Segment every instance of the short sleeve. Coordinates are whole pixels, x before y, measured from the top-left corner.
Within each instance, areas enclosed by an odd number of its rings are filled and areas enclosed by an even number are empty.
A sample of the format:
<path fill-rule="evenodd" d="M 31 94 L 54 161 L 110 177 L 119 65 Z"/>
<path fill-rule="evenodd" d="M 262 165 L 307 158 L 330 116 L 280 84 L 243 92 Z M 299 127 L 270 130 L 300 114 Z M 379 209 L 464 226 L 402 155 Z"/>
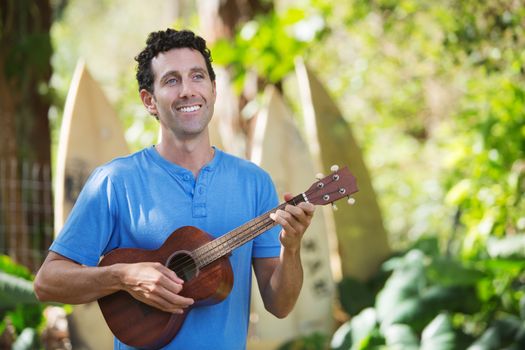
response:
<path fill-rule="evenodd" d="M 98 168 L 92 173 L 81 192 L 61 231 L 49 249 L 83 265 L 94 266 L 98 264 L 100 257 L 106 251 L 115 226 L 117 212 L 116 207 L 116 202 L 114 198 L 115 192 L 110 177 L 103 168 Z"/>
<path fill-rule="evenodd" d="M 257 258 L 278 257 L 280 253 L 281 247 L 279 236 L 282 227 L 278 225 L 258 236 L 254 241 L 253 250 L 253 257 Z M 262 171 L 261 181 L 258 185 L 257 192 L 258 198 L 257 215 L 261 215 L 277 207 L 278 205 L 278 199 L 274 184 L 270 177 L 266 172 Z"/>

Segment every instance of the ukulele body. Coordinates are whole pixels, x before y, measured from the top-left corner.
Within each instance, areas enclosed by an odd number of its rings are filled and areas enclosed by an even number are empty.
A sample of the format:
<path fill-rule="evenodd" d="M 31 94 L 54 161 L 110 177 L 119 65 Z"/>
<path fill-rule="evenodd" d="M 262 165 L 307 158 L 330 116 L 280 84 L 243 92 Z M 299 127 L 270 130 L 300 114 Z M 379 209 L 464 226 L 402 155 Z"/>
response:
<path fill-rule="evenodd" d="M 119 340 L 128 345 L 140 348 L 151 349 L 159 348 L 170 342 L 182 327 L 184 320 L 192 307 L 215 304 L 225 299 L 233 288 L 233 274 L 230 262 L 227 256 L 222 257 L 199 269 L 192 254 L 194 250 L 213 240 L 212 236 L 195 227 L 186 226 L 178 229 L 171 234 L 161 247 L 156 250 L 147 250 L 135 248 L 122 248 L 116 249 L 106 254 L 100 262 L 98 266 L 107 266 L 119 263 L 157 262 L 169 267 L 177 273 L 185 282 L 180 295 L 194 299 L 195 303 L 186 309 L 183 314 L 174 314 L 160 310 L 140 302 L 125 291 L 120 291 L 101 298 L 98 301 L 102 313 L 110 329 Z"/>

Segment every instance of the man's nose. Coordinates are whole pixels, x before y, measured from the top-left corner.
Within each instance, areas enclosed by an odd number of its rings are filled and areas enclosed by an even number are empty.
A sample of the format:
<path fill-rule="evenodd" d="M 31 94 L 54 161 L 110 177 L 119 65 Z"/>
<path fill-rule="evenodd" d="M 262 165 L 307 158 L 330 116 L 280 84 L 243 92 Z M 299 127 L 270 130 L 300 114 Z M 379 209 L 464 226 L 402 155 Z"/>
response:
<path fill-rule="evenodd" d="M 190 80 L 186 79 L 183 79 L 181 85 L 180 93 L 180 97 L 190 97 L 194 95 L 194 90 Z"/>

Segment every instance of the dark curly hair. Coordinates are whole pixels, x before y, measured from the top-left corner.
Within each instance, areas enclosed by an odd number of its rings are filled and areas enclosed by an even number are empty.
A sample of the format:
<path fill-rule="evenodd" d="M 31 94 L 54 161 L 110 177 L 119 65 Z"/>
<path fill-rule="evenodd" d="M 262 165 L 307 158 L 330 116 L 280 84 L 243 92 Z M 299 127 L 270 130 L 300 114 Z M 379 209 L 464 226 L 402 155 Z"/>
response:
<path fill-rule="evenodd" d="M 154 75 L 151 66 L 151 60 L 160 53 L 168 51 L 174 48 L 190 48 L 198 51 L 204 56 L 209 76 L 213 82 L 215 79 L 215 73 L 211 64 L 212 60 L 210 51 L 206 46 L 206 42 L 203 38 L 188 30 L 181 30 L 179 31 L 169 28 L 164 31 L 159 31 L 150 33 L 146 42 L 146 47 L 134 58 L 138 62 L 136 76 L 139 87 L 139 91 L 144 89 L 153 94 L 154 86 Z"/>

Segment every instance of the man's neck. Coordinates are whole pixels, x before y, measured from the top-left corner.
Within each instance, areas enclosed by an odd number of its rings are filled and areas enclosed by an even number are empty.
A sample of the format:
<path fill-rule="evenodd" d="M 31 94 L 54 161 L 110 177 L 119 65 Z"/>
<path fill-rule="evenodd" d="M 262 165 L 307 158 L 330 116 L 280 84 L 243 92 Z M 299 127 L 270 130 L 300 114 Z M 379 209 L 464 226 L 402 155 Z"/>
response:
<path fill-rule="evenodd" d="M 167 160 L 187 169 L 191 171 L 196 179 L 203 166 L 210 162 L 213 158 L 215 151 L 210 144 L 209 137 L 206 135 L 202 135 L 196 139 L 180 140 L 169 136 L 163 135 L 162 140 L 156 147 L 157 150 L 161 156 Z"/>

